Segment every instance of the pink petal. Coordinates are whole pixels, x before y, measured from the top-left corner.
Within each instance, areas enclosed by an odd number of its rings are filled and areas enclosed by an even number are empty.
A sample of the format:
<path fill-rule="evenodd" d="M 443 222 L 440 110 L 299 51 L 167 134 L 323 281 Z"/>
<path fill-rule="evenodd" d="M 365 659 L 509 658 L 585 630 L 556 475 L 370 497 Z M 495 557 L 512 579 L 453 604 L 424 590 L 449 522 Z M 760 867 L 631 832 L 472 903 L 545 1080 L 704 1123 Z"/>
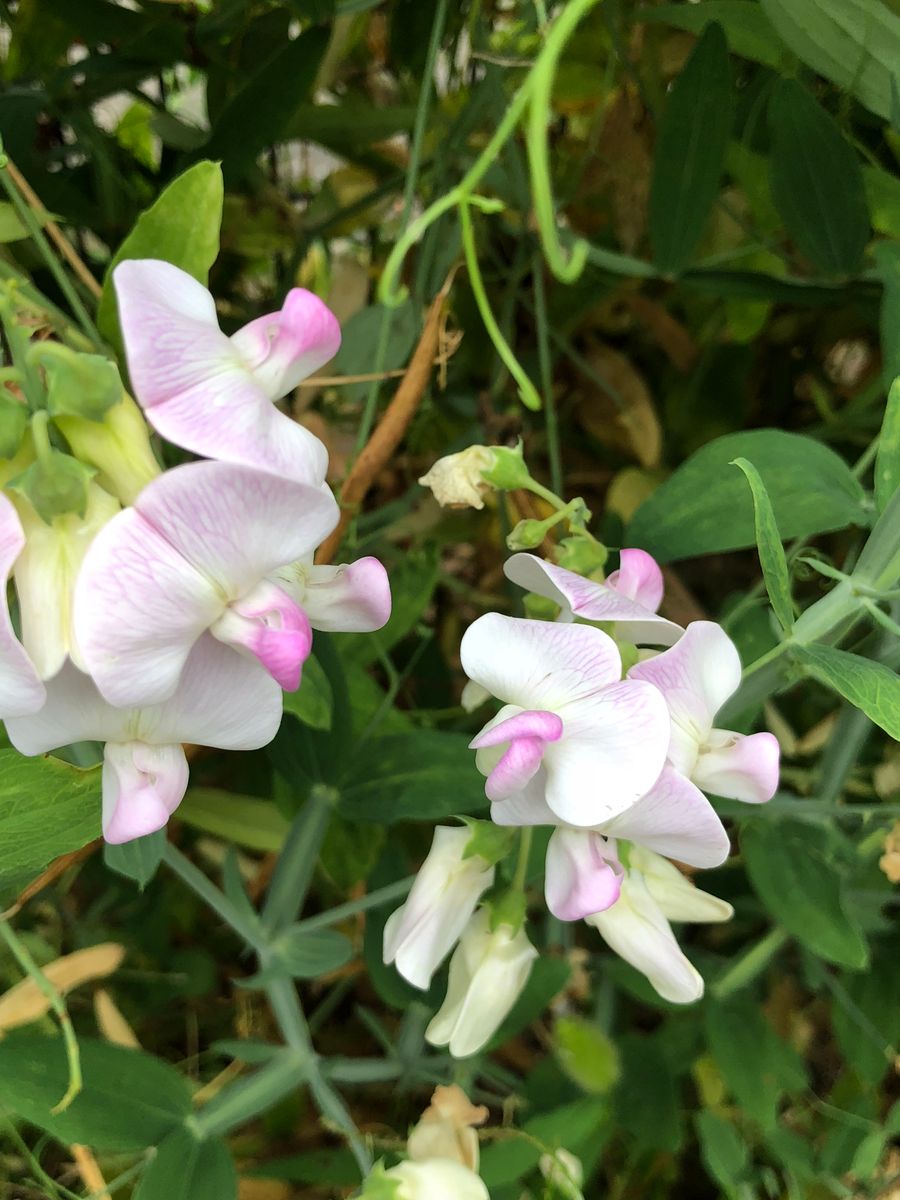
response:
<path fill-rule="evenodd" d="M 606 586 L 635 602 L 651 612 L 656 613 L 662 601 L 664 589 L 663 575 L 654 558 L 643 550 L 626 548 L 620 551 L 620 568 L 607 576 Z"/>
<path fill-rule="evenodd" d="M 10 572 L 25 543 L 25 536 L 16 510 L 6 495 L 0 493 L 0 584 L 2 588 L 2 600 L 0 604 L 0 719 L 20 716 L 38 711 L 45 701 L 45 689 L 31 661 L 15 635 L 9 613 L 7 601 L 7 588 Z"/>
<path fill-rule="evenodd" d="M 341 340 L 340 326 L 335 316 L 319 298 L 305 289 L 295 288 L 290 290 L 280 312 L 267 314 L 247 324 L 230 339 L 248 368 L 271 400 L 283 397 L 337 354 Z"/>
<path fill-rule="evenodd" d="M 635 665 L 629 672 L 629 677 L 650 682 L 664 693 L 675 721 L 704 735 L 711 728 L 715 714 L 737 689 L 741 678 L 741 667 L 737 649 L 720 625 L 706 621 L 697 621 L 690 624 L 678 643 L 662 653 Z"/>
<path fill-rule="evenodd" d="M 477 619 L 464 634 L 461 647 L 462 664 L 465 673 L 502 701 L 528 709 L 553 710 L 567 702 L 591 695 L 621 677 L 621 660 L 614 641 L 601 631 L 587 626 L 562 624 L 514 618 L 492 613 Z"/>
<path fill-rule="evenodd" d="M 533 777 L 539 768 L 547 743 L 558 740 L 562 736 L 563 726 L 559 717 L 549 712 L 528 711 L 520 713 L 498 723 L 493 723 L 470 742 L 470 748 L 477 749 L 498 746 L 506 746 L 502 756 L 488 776 L 485 787 L 486 796 L 493 801 L 499 801 L 520 791 Z"/>
<path fill-rule="evenodd" d="M 181 745 L 148 745 L 139 741 L 121 743 L 106 743 L 102 776 L 103 802 L 103 830 L 106 841 L 112 844 L 120 844 L 162 829 L 183 798 L 188 783 L 188 765 Z"/>
<path fill-rule="evenodd" d="M 553 915 L 564 921 L 578 920 L 609 908 L 618 899 L 624 872 L 612 846 L 607 843 L 605 838 L 593 831 L 559 828 L 552 834 L 547 850 L 545 884 L 545 893 L 548 907 Z"/>
<path fill-rule="evenodd" d="M 636 688 L 634 681 L 625 680 L 604 688 L 600 693 L 568 704 L 559 709 L 564 723 L 564 738 L 548 746 L 543 759 L 547 775 L 546 802 L 562 821 L 575 826 L 597 826 L 628 809 L 652 787 L 662 770 L 669 741 L 670 721 L 663 695 L 647 683 Z M 555 626 L 576 631 L 584 626 Z"/>
<path fill-rule="evenodd" d="M 334 566 L 314 566 L 301 561 L 277 572 L 277 580 L 305 611 L 313 628 L 329 632 L 372 632 L 383 627 L 391 614 L 391 595 L 387 572 L 381 563 L 373 557 L 365 557 L 353 563 Z"/>
<path fill-rule="evenodd" d="M 718 816 L 707 799 L 696 786 L 667 765 L 649 792 L 623 813 L 602 825 L 602 832 L 608 836 L 625 839 L 695 867 L 708 868 L 718 866 L 727 859 L 730 848 L 728 836 Z"/>
<path fill-rule="evenodd" d="M 299 687 L 302 667 L 311 650 L 312 634 L 307 616 L 280 588 L 267 580 L 256 586 L 249 594 L 229 605 L 221 617 L 210 628 L 211 634 L 222 642 L 250 653 L 285 690 L 294 691 Z"/>
<path fill-rule="evenodd" d="M 701 750 L 692 776 L 697 786 L 712 794 L 749 803 L 762 803 L 772 799 L 778 787 L 780 750 L 777 739 L 770 733 L 764 732 L 751 735 L 744 735 L 714 728 Z"/>
<path fill-rule="evenodd" d="M 503 569 L 510 580 L 529 591 L 552 600 L 561 607 L 563 620 L 580 619 L 599 622 L 617 622 L 616 635 L 640 644 L 670 645 L 682 637 L 682 629 L 613 587 L 595 582 L 530 554 L 516 554 L 506 561 Z"/>
<path fill-rule="evenodd" d="M 214 301 L 206 288 L 177 267 L 156 259 L 122 261 L 113 272 L 129 371 L 135 395 L 154 428 L 171 443 L 205 456 L 243 464 L 305 482 L 321 484 L 327 469 L 327 451 L 318 438 L 274 408 L 268 393 L 248 368 L 239 349 L 218 327 Z"/>

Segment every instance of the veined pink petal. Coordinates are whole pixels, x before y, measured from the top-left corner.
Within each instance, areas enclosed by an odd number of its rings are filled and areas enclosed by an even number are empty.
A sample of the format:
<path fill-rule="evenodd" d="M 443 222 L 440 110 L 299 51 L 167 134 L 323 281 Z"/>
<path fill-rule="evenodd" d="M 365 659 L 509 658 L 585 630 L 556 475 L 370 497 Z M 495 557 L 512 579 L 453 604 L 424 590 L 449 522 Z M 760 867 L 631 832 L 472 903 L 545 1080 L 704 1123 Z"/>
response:
<path fill-rule="evenodd" d="M 16 510 L 6 495 L 0 493 L 0 584 L 2 591 L 0 602 L 0 719 L 20 716 L 38 711 L 45 701 L 45 689 L 31 661 L 15 635 L 9 613 L 7 601 L 7 584 L 12 567 L 25 544 L 25 536 Z"/>
<path fill-rule="evenodd" d="M 592 695 L 621 677 L 621 660 L 614 641 L 601 631 L 587 626 L 569 625 L 507 617 L 491 612 L 479 618 L 467 630 L 462 640 L 461 655 L 464 672 L 503 702 L 534 710 L 554 710 L 563 704 Z"/>
<path fill-rule="evenodd" d="M 751 803 L 762 803 L 772 799 L 778 787 L 780 750 L 777 739 L 769 732 L 746 735 L 714 728 L 701 748 L 693 774 L 693 779 L 699 787 L 715 795 Z"/>
<path fill-rule="evenodd" d="M 293 288 L 289 292 L 280 312 L 267 314 L 242 327 L 230 340 L 246 365 L 271 400 L 279 400 L 336 355 L 341 341 L 340 326 L 335 316 L 319 298 L 305 289 Z"/>
<path fill-rule="evenodd" d="M 595 827 L 625 811 L 651 788 L 661 773 L 669 741 L 670 719 L 663 696 L 648 683 L 635 688 L 636 681 L 624 680 L 606 687 L 598 693 L 564 705 L 559 710 L 564 722 L 564 737 L 547 747 L 543 760 L 547 776 L 546 802 L 562 822 L 576 826 Z M 582 626 L 554 626 L 574 631 L 590 628 Z"/>
<path fill-rule="evenodd" d="M 294 691 L 299 687 L 302 667 L 311 650 L 312 633 L 306 614 L 276 585 L 267 580 L 259 584 L 244 597 L 230 604 L 210 628 L 211 634 L 222 642 L 251 654 L 286 691 Z"/>
<path fill-rule="evenodd" d="M 563 732 L 563 723 L 555 713 L 536 711 L 525 711 L 485 728 L 470 744 L 470 748 L 477 749 L 496 746 L 506 746 L 502 756 L 490 772 L 485 785 L 485 792 L 489 800 L 498 801 L 519 791 L 532 779 L 540 765 L 547 743 L 559 740 Z"/>
<path fill-rule="evenodd" d="M 102 825 L 105 839 L 112 844 L 121 844 L 162 829 L 183 798 L 188 783 L 188 765 L 181 745 L 153 745 L 135 741 L 126 743 L 106 743 L 102 775 L 103 807 Z"/>
<path fill-rule="evenodd" d="M 591 830 L 578 830 L 562 827 L 555 830 L 548 845 L 546 861 L 545 893 L 549 911 L 560 920 L 573 921 L 605 910 L 615 903 L 619 896 L 624 871 L 616 855 L 614 847 L 601 835 Z"/>
<path fill-rule="evenodd" d="M 695 867 L 708 868 L 718 866 L 727 859 L 730 848 L 729 839 L 720 819 L 707 799 L 695 785 L 667 765 L 652 788 L 629 809 L 601 826 L 601 830 L 608 836 L 625 839 Z"/>
<path fill-rule="evenodd" d="M 620 568 L 608 575 L 605 582 L 607 587 L 634 601 L 648 611 L 656 613 L 662 601 L 664 590 L 664 582 L 662 573 L 658 565 L 651 555 L 641 549 L 625 548 L 620 551 Z"/>
<path fill-rule="evenodd" d="M 219 329 L 214 302 L 208 290 L 181 269 L 160 260 L 124 260 L 113 271 L 128 365 L 135 395 L 154 428 L 167 440 L 197 454 L 243 464 L 303 482 L 321 484 L 327 469 L 327 451 L 319 439 L 275 408 L 265 387 L 247 366 L 240 349 Z M 265 380 L 270 387 L 275 377 Z"/>
<path fill-rule="evenodd" d="M 694 757 L 709 735 L 716 713 L 739 686 L 741 675 L 740 659 L 733 643 L 721 627 L 713 622 L 698 621 L 690 624 L 679 642 L 668 650 L 632 667 L 628 673 L 629 678 L 647 681 L 659 689 L 665 697 L 672 717 L 673 733 L 670 761 L 683 773 L 693 777 Z"/>
<path fill-rule="evenodd" d="M 391 594 L 386 570 L 375 557 L 364 557 L 351 564 L 332 566 L 314 566 L 311 561 L 301 560 L 277 571 L 274 578 L 305 611 L 313 628 L 329 632 L 371 632 L 383 627 L 389 618 L 391 610 Z"/>
<path fill-rule="evenodd" d="M 504 565 L 504 571 L 510 580 L 529 591 L 554 601 L 562 608 L 562 620 L 579 619 L 598 622 L 615 622 L 617 635 L 643 645 L 672 645 L 682 636 L 681 627 L 659 616 L 655 612 L 630 598 L 619 589 L 592 581 L 531 554 L 520 553 L 509 558 Z"/>

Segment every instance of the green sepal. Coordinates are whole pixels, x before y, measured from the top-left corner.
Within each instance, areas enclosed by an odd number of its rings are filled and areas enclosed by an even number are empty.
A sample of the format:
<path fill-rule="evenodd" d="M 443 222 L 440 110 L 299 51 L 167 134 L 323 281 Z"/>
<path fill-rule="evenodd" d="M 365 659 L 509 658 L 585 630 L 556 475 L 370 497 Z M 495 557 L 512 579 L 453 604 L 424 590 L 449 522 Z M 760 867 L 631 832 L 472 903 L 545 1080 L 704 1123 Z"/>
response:
<path fill-rule="evenodd" d="M 527 518 L 519 521 L 507 537 L 506 542 L 509 549 L 513 551 L 520 551 L 533 549 L 539 547 L 544 540 L 551 525 L 556 523 L 554 519 L 547 521 L 541 521 L 531 518 Z"/>
<path fill-rule="evenodd" d="M 602 574 L 609 557 L 607 548 L 592 537 L 574 535 L 561 540 L 556 555 L 558 565 L 587 578 L 592 578 Z"/>
<path fill-rule="evenodd" d="M 360 1191 L 356 1195 L 357 1200 L 401 1200 L 401 1181 L 389 1177 L 383 1162 L 379 1160 L 365 1180 Z"/>
<path fill-rule="evenodd" d="M 45 523 L 51 524 L 55 517 L 74 512 L 80 517 L 84 517 L 87 506 L 87 486 L 96 472 L 68 455 L 51 448 L 23 472 L 6 485 L 25 497 Z"/>
<path fill-rule="evenodd" d="M 29 418 L 27 407 L 3 387 L 0 391 L 0 459 L 11 459 L 16 455 L 21 447 Z"/>
<path fill-rule="evenodd" d="M 639 660 L 639 655 L 638 648 L 631 642 L 620 641 L 616 640 L 616 644 L 620 654 L 621 660 L 622 677 L 624 678 L 627 673 Z"/>
<path fill-rule="evenodd" d="M 525 921 L 527 905 L 525 894 L 520 887 L 514 886 L 492 899 L 488 900 L 486 904 L 489 914 L 489 926 L 491 933 L 496 932 L 501 926 L 508 925 L 515 934 L 521 929 Z"/>
<path fill-rule="evenodd" d="M 517 834 L 513 827 L 501 827 L 492 822 L 474 818 L 462 817 L 463 821 L 470 830 L 471 836 L 463 851 L 463 860 L 479 855 L 489 866 L 494 866 L 508 855 Z"/>
<path fill-rule="evenodd" d="M 123 387 L 117 368 L 113 362 L 101 355 L 79 353 L 58 342 L 46 341 L 31 345 L 29 357 L 45 370 L 47 390 L 47 407 L 51 416 L 79 416 L 95 422 L 102 421 L 107 412 L 122 399 Z"/>
<path fill-rule="evenodd" d="M 548 598 L 533 593 L 529 593 L 524 596 L 523 603 L 526 615 L 529 619 L 555 621 L 560 606 Z"/>
<path fill-rule="evenodd" d="M 482 477 L 493 486 L 501 490 L 513 490 L 527 487 L 532 480 L 523 456 L 521 439 L 515 448 L 493 446 L 489 448 L 494 456 L 493 465 L 487 470 L 482 471 Z"/>

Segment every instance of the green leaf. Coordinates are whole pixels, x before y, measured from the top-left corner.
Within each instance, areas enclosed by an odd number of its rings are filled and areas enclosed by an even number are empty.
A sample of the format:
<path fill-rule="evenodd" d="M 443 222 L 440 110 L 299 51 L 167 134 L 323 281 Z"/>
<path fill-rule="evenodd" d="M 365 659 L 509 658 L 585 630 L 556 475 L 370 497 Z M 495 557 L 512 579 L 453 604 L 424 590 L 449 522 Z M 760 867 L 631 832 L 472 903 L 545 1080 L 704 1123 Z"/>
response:
<path fill-rule="evenodd" d="M 621 1068 L 616 1047 L 596 1023 L 579 1017 L 560 1017 L 553 1028 L 554 1053 L 563 1070 L 583 1091 L 602 1095 L 610 1091 L 619 1079 Z"/>
<path fill-rule="evenodd" d="M 882 376 L 889 386 L 900 374 L 900 244 L 892 241 L 883 241 L 876 244 L 873 251 L 877 267 L 877 273 L 883 284 L 883 290 L 880 317 L 880 329 L 883 360 Z"/>
<path fill-rule="evenodd" d="M 179 809 L 179 818 L 195 828 L 252 850 L 271 852 L 281 850 L 289 824 L 270 800 L 238 794 L 215 788 L 194 787 L 189 789 Z"/>
<path fill-rule="evenodd" d="M 730 464 L 739 456 L 753 462 L 769 495 L 781 541 L 868 523 L 863 489 L 843 460 L 827 447 L 811 439 L 778 430 L 757 430 L 718 437 L 695 453 L 638 508 L 628 528 L 626 544 L 642 547 L 663 562 L 755 545 L 755 518 L 752 500 L 745 483 Z"/>
<path fill-rule="evenodd" d="M 16 455 L 22 444 L 26 428 L 29 423 L 29 412 L 27 406 L 14 397 L 7 388 L 1 388 L 0 393 L 0 458 L 8 460 Z"/>
<path fill-rule="evenodd" d="M 236 1169 L 226 1143 L 218 1138 L 199 1140 L 187 1129 L 176 1129 L 159 1146 L 156 1154 L 143 1174 L 134 1193 L 134 1200 L 236 1200 L 238 1193 L 238 1182 Z"/>
<path fill-rule="evenodd" d="M 64 1143 L 86 1143 L 101 1150 L 135 1152 L 159 1143 L 191 1113 L 191 1095 L 185 1082 L 175 1070 L 162 1061 L 144 1053 L 103 1042 L 79 1039 L 84 1088 L 66 1111 L 55 1114 L 51 1111 L 68 1088 L 68 1071 L 63 1038 L 13 1034 L 0 1042 L 0 1108 L 42 1129 Z"/>
<path fill-rule="evenodd" d="M 742 996 L 726 1002 L 708 1001 L 705 1014 L 705 1028 L 710 1049 L 727 1086 L 744 1111 L 766 1129 L 774 1128 L 779 1098 L 786 1091 L 800 1091 L 807 1083 L 803 1061 L 793 1048 L 781 1040 L 763 1015 L 757 1002 L 752 998 Z"/>
<path fill-rule="evenodd" d="M 634 14 L 637 21 L 663 23 L 698 35 L 711 22 L 716 22 L 724 29 L 730 49 L 737 55 L 776 68 L 783 55 L 771 24 L 756 0 L 701 0 L 691 4 L 664 4 L 654 8 L 641 8 Z"/>
<path fill-rule="evenodd" d="M 787 562 L 769 496 L 756 468 L 744 458 L 736 458 L 733 463 L 746 475 L 753 497 L 757 548 L 766 588 L 774 612 L 785 632 L 789 632 L 793 625 L 794 611 Z"/>
<path fill-rule="evenodd" d="M 864 968 L 868 961 L 867 945 L 859 928 L 846 907 L 844 874 L 827 829 L 788 820 L 769 824 L 756 820 L 747 825 L 741 835 L 741 846 L 750 880 L 761 901 L 784 928 L 816 954 L 829 961 L 856 969 Z"/>
<path fill-rule="evenodd" d="M 769 120 L 772 134 L 771 177 L 772 196 L 789 235 L 806 258 L 827 274 L 846 275 L 859 271 L 870 232 L 870 220 L 861 168 L 855 151 L 844 138 L 837 124 L 796 80 L 782 79 L 773 88 L 769 106 Z"/>
<path fill-rule="evenodd" d="M 900 991 L 900 959 L 893 944 L 888 941 L 874 947 L 873 962 L 869 971 L 842 974 L 837 988 L 832 990 L 831 1021 L 846 1063 L 869 1084 L 876 1085 L 882 1080 L 894 1061 L 900 1041 L 900 1005 L 896 1004 Z"/>
<path fill-rule="evenodd" d="M 729 1197 L 733 1197 L 747 1176 L 750 1160 L 749 1151 L 742 1137 L 731 1123 L 709 1110 L 703 1110 L 695 1115 L 694 1121 L 700 1145 L 702 1159 L 709 1176 L 718 1183 Z"/>
<path fill-rule="evenodd" d="M 341 784 L 338 808 L 344 817 L 358 820 L 391 823 L 399 821 L 433 821 L 452 815 L 472 812 L 485 808 L 484 780 L 476 768 L 474 754 L 468 747 L 468 735 L 420 729 L 370 739 L 357 751 Z"/>
<path fill-rule="evenodd" d="M 614 1096 L 616 1123 L 634 1140 L 636 1151 L 677 1153 L 682 1141 L 682 1105 L 675 1073 L 667 1061 L 658 1037 L 629 1034 L 617 1041 L 622 1060 L 621 1078 Z"/>
<path fill-rule="evenodd" d="M 878 517 L 854 567 L 852 579 L 881 591 L 893 588 L 900 577 L 900 487 L 893 492 Z"/>
<path fill-rule="evenodd" d="M 889 501 L 900 486 L 900 372 L 890 388 L 880 434 L 874 472 L 874 488 L 876 507 L 879 513 L 883 513 Z"/>
<path fill-rule="evenodd" d="M 892 80 L 900 60 L 900 18 L 881 0 L 761 0 L 761 7 L 784 44 L 814 71 L 854 94 L 869 110 L 886 119 L 892 115 Z"/>
<path fill-rule="evenodd" d="M 339 932 L 328 929 L 305 931 L 299 926 L 291 926 L 280 936 L 274 948 L 279 962 L 294 978 L 312 979 L 344 966 L 353 956 L 353 945 L 349 938 Z"/>
<path fill-rule="evenodd" d="M 106 273 L 97 318 L 98 329 L 116 350 L 121 361 L 123 354 L 112 275 L 113 268 L 124 259 L 157 258 L 170 262 L 184 270 L 205 285 L 209 270 L 218 253 L 223 200 L 222 168 L 215 162 L 199 162 L 168 185 L 151 207 L 143 213 L 112 259 Z"/>
<path fill-rule="evenodd" d="M 549 1151 L 563 1147 L 580 1157 L 584 1155 L 583 1146 L 594 1144 L 609 1134 L 608 1102 L 595 1096 L 578 1100 L 533 1117 L 524 1123 L 523 1131 L 528 1137 L 520 1140 L 512 1139 L 489 1145 L 482 1151 L 480 1173 L 487 1187 L 494 1191 L 521 1178 L 537 1164 L 544 1147 Z"/>
<path fill-rule="evenodd" d="M 104 844 L 104 862 L 109 869 L 135 882 L 142 891 L 154 877 L 164 854 L 166 842 L 166 830 L 161 830 L 120 845 Z"/>
<path fill-rule="evenodd" d="M 22 223 L 13 205 L 9 201 L 0 202 L 0 243 L 8 243 L 24 239 L 29 236 L 28 231 Z"/>
<path fill-rule="evenodd" d="M 313 28 L 283 45 L 252 74 L 226 103 L 219 114 L 208 140 L 200 151 L 206 159 L 221 160 L 224 173 L 230 184 L 238 183 L 253 166 L 257 157 L 267 147 L 285 139 L 295 108 L 309 98 L 331 32 L 327 29 Z"/>
<path fill-rule="evenodd" d="M 687 265 L 702 234 L 720 186 L 725 154 L 733 123 L 733 80 L 726 39 L 719 24 L 707 25 L 672 88 L 660 126 L 654 156 L 649 203 L 649 228 L 655 263 L 663 273 L 676 273 Z"/>
<path fill-rule="evenodd" d="M 833 647 L 821 645 L 796 646 L 793 653 L 811 676 L 836 692 L 867 715 L 871 721 L 883 729 L 895 740 L 900 739 L 900 677 L 885 665 Z"/>
<path fill-rule="evenodd" d="M 100 835 L 100 767 L 85 771 L 53 758 L 27 758 L 12 750 L 0 751 L 0 827 L 4 831 L 0 846 L 0 903 L 3 907 L 56 857 L 75 850 Z"/>
<path fill-rule="evenodd" d="M 315 729 L 326 730 L 331 727 L 332 709 L 332 697 L 330 684 L 319 660 L 313 654 L 306 661 L 303 667 L 301 685 L 297 691 L 284 693 L 284 711 L 296 716 L 301 722 Z"/>

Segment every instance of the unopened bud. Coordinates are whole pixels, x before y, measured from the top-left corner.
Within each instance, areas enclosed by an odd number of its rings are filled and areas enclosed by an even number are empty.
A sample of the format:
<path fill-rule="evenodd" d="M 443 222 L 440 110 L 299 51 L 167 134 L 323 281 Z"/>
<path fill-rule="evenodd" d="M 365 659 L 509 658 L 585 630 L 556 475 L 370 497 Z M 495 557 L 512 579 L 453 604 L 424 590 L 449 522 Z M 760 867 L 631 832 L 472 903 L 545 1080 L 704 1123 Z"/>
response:
<path fill-rule="evenodd" d="M 523 454 L 521 441 L 514 448 L 499 446 L 491 447 L 493 462 L 489 469 L 484 470 L 484 478 L 498 490 L 512 490 L 527 487 L 531 479 Z"/>
<path fill-rule="evenodd" d="M 24 496 L 45 523 L 50 524 L 54 518 L 69 513 L 84 517 L 87 506 L 88 485 L 95 471 L 68 455 L 54 449 L 50 449 L 43 454 L 22 473 L 9 482 L 8 486 Z"/>
<path fill-rule="evenodd" d="M 546 538 L 548 530 L 555 522 L 538 521 L 532 518 L 527 518 L 518 522 L 506 539 L 508 548 L 514 551 L 519 551 L 533 549 L 541 545 Z"/>
<path fill-rule="evenodd" d="M 98 468 L 97 482 L 124 504 L 132 503 L 141 490 L 162 472 L 152 451 L 147 425 L 138 406 L 127 393 L 120 391 L 118 402 L 109 409 L 101 421 L 87 419 L 81 416 L 58 416 L 54 422 L 80 460 Z"/>
<path fill-rule="evenodd" d="M 570 571 L 592 579 L 602 579 L 602 573 L 609 556 L 607 548 L 591 537 L 578 535 L 564 538 L 560 543 L 556 554 L 557 564 Z"/>
<path fill-rule="evenodd" d="M 46 341 L 33 344 L 28 356 L 44 368 L 47 384 L 47 407 L 51 416 L 56 417 L 61 415 L 81 417 L 91 421 L 101 421 L 106 413 L 119 402 L 122 394 L 122 385 L 117 368 L 113 362 L 100 355 L 79 353 L 58 342 Z"/>
<path fill-rule="evenodd" d="M 506 857 L 512 846 L 516 833 L 513 827 L 496 825 L 491 821 L 462 817 L 463 821 L 469 829 L 471 835 L 463 850 L 463 861 L 477 855 L 489 865 L 493 866 Z"/>
<path fill-rule="evenodd" d="M 27 406 L 15 397 L 10 391 L 4 388 L 0 390 L 0 458 L 7 460 L 13 458 L 21 448 L 29 417 Z"/>

